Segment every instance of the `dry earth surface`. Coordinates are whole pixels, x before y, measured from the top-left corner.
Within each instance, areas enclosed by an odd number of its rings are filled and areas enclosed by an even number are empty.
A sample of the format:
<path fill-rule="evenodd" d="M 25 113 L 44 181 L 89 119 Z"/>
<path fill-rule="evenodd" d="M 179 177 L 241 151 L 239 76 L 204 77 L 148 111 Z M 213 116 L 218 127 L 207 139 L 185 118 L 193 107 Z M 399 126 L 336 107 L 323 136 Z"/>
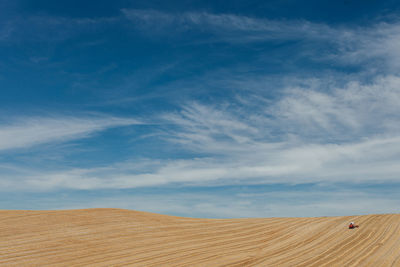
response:
<path fill-rule="evenodd" d="M 177 217 L 119 209 L 90 209 L 86 210 L 42 211 L 0 211 L 0 266 L 7 266 L 400 266 L 400 214 L 336 217 L 304 218 L 229 219 L 197 219 Z M 347 224 L 352 220 L 359 224 L 360 228 L 353 230 L 347 229 Z"/>

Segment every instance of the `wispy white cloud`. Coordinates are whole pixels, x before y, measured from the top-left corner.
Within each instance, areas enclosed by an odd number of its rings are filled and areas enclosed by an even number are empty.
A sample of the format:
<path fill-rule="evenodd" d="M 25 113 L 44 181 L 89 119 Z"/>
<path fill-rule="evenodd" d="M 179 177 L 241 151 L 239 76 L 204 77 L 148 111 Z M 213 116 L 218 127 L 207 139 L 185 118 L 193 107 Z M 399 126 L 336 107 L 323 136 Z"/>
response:
<path fill-rule="evenodd" d="M 367 84 L 356 81 L 351 81 L 342 88 L 329 88 L 329 85 L 324 84 L 324 80 L 319 81 L 306 88 L 289 88 L 285 96 L 274 105 L 268 109 L 268 113 L 280 118 L 278 121 L 280 125 L 285 127 L 287 131 L 293 132 L 299 135 L 311 135 L 315 137 L 347 139 L 351 140 L 360 136 L 369 136 L 380 133 L 384 134 L 396 132 L 398 123 L 400 121 L 398 101 L 400 100 L 400 78 L 397 76 L 378 76 L 373 82 Z"/>
<path fill-rule="evenodd" d="M 325 92 L 318 91 L 318 82 L 307 88 L 289 88 L 279 100 L 273 103 L 249 101 L 233 102 L 218 105 L 193 103 L 184 106 L 180 112 L 165 114 L 161 117 L 165 125 L 170 126 L 163 134 L 168 145 L 184 151 L 189 151 L 196 156 L 183 159 L 161 159 L 133 160 L 95 168 L 82 168 L 41 171 L 31 170 L 29 176 L 22 175 L 17 171 L 10 172 L 9 177 L 24 177 L 15 179 L 1 188 L 22 187 L 38 190 L 50 190 L 60 188 L 80 189 L 123 188 L 164 185 L 176 183 L 198 185 L 220 185 L 248 183 L 331 183 L 351 181 L 352 183 L 375 182 L 399 182 L 400 138 L 398 126 L 400 122 L 398 100 L 400 96 L 399 78 L 390 76 L 377 78 L 373 83 L 367 84 L 350 83 L 340 88 L 333 88 Z M 22 179 L 24 183 L 14 183 Z"/>
<path fill-rule="evenodd" d="M 176 14 L 163 12 L 155 10 L 126 9 L 121 10 L 125 17 L 133 22 L 136 27 L 144 29 L 161 30 L 167 27 L 173 27 L 175 31 L 197 30 L 215 34 L 228 40 L 240 42 L 263 40 L 294 39 L 315 38 L 322 39 L 326 38 L 336 30 L 324 24 L 311 23 L 307 21 L 273 20 L 228 14 L 215 14 L 204 12 L 187 12 Z"/>
<path fill-rule="evenodd" d="M 367 69 L 371 72 L 385 72 L 398 73 L 400 53 L 400 23 L 396 21 L 388 22 L 378 22 L 363 26 L 336 26 L 304 20 L 277 20 L 229 14 L 216 14 L 205 12 L 196 12 L 170 13 L 149 9 L 122 9 L 120 16 L 91 19 L 92 18 L 73 18 L 44 16 L 15 17 L 3 22 L 0 28 L 0 41 L 12 42 L 16 40 L 33 41 L 63 41 L 83 32 L 92 32 L 104 29 L 112 25 L 120 27 L 124 27 L 128 20 L 135 28 L 145 30 L 151 37 L 162 35 L 175 36 L 184 32 L 196 32 L 202 36 L 197 35 L 196 42 L 220 41 L 238 44 L 261 41 L 265 42 L 274 41 L 300 40 L 306 43 L 300 42 L 297 56 L 319 61 L 329 61 L 337 64 L 354 65 Z"/>
<path fill-rule="evenodd" d="M 30 147 L 36 145 L 47 143 L 64 142 L 76 139 L 87 137 L 96 132 L 102 131 L 106 129 L 114 127 L 131 125 L 140 123 L 137 120 L 124 118 L 112 117 L 83 117 L 53 116 L 48 116 L 44 117 L 34 117 L 14 118 L 13 120 L 0 124 L 0 151 L 5 150 Z"/>
<path fill-rule="evenodd" d="M 394 73 L 398 74 L 400 51 L 400 23 L 397 21 L 391 23 L 385 22 L 380 22 L 369 26 L 353 28 L 354 29 L 341 29 L 338 36 L 332 35 L 331 42 L 336 45 L 336 51 L 332 51 L 326 56 L 322 56 L 323 59 L 334 60 L 346 65 L 350 64 L 358 66 L 363 66 L 371 71 L 383 73 Z"/>
<path fill-rule="evenodd" d="M 172 35 L 188 31 L 211 34 L 210 41 L 221 41 L 235 43 L 259 42 L 297 40 L 306 41 L 307 45 L 300 43 L 301 48 L 296 55 L 317 61 L 327 61 L 342 65 L 355 65 L 372 72 L 389 73 L 398 73 L 400 53 L 400 25 L 399 21 L 385 22 L 377 22 L 362 26 L 335 26 L 303 20 L 273 20 L 266 18 L 260 18 L 229 14 L 216 14 L 204 12 L 187 12 L 176 14 L 153 10 L 123 9 L 122 14 L 134 24 L 138 29 L 142 29 L 152 35 L 161 35 L 165 34 Z"/>

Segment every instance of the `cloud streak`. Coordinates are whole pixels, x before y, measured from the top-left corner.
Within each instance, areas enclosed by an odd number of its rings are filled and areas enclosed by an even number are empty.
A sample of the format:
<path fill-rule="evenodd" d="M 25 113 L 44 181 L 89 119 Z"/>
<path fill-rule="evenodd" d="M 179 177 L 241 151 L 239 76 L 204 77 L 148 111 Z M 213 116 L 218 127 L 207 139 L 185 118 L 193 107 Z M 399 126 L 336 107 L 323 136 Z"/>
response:
<path fill-rule="evenodd" d="M 34 117 L 16 118 L 12 120 L 12 122 L 0 124 L 0 151 L 13 149 L 28 148 L 40 144 L 70 141 L 76 139 L 85 138 L 96 132 L 102 131 L 109 128 L 139 124 L 138 120 L 114 117 L 84 117 L 53 116 L 49 117 Z"/>
<path fill-rule="evenodd" d="M 127 31 L 131 28 L 125 26 L 130 25 L 154 38 L 158 36 L 184 36 L 183 33 L 196 33 L 196 41 L 200 43 L 205 42 L 226 42 L 239 45 L 244 43 L 261 42 L 283 42 L 293 40 L 303 41 L 297 44 L 303 50 L 296 55 L 318 61 L 327 61 L 344 66 L 350 65 L 363 67 L 371 72 L 388 72 L 398 74 L 400 51 L 400 25 L 399 21 L 389 22 L 379 22 L 361 27 L 334 26 L 322 23 L 317 23 L 305 20 L 277 20 L 229 14 L 216 14 L 205 12 L 185 12 L 177 14 L 150 9 L 121 9 L 121 15 L 112 17 L 93 18 L 74 18 L 43 16 L 15 17 L 5 21 L 0 28 L 0 41 L 11 43 L 16 41 L 43 42 L 55 42 L 64 41 L 85 32 L 94 32 L 117 26 Z"/>
<path fill-rule="evenodd" d="M 400 25 L 399 21 L 389 22 L 377 22 L 361 27 L 332 26 L 324 23 L 316 23 L 304 20 L 273 20 L 266 18 L 259 18 L 229 14 L 216 14 L 204 12 L 186 12 L 178 14 L 162 12 L 157 10 L 127 9 L 121 9 L 122 14 L 137 28 L 154 35 L 178 35 L 195 31 L 201 34 L 204 42 L 228 42 L 234 44 L 239 44 L 257 42 L 281 42 L 293 40 L 297 40 L 305 42 L 296 45 L 302 46 L 302 51 L 297 56 L 306 57 L 316 61 L 328 61 L 343 66 L 349 65 L 362 67 L 370 72 L 387 73 L 398 73 L 400 59 Z"/>
<path fill-rule="evenodd" d="M 215 14 L 204 12 L 186 12 L 179 14 L 167 13 L 154 10 L 126 9 L 121 9 L 122 14 L 137 27 L 146 30 L 162 30 L 166 28 L 173 28 L 178 32 L 194 30 L 211 33 L 221 37 L 227 40 L 239 42 L 254 41 L 287 39 L 298 39 L 311 38 L 326 39 L 336 30 L 324 24 L 313 23 L 306 21 L 273 20 L 228 14 Z"/>
<path fill-rule="evenodd" d="M 322 56 L 322 59 L 327 60 L 334 61 L 343 65 L 360 66 L 367 70 L 371 73 L 375 72 L 389 74 L 389 73 L 398 75 L 399 60 L 400 54 L 400 24 L 398 20 L 393 22 L 378 22 L 372 25 L 350 29 L 348 28 L 337 29 L 337 33 L 331 32 L 331 41 L 335 49 Z"/>

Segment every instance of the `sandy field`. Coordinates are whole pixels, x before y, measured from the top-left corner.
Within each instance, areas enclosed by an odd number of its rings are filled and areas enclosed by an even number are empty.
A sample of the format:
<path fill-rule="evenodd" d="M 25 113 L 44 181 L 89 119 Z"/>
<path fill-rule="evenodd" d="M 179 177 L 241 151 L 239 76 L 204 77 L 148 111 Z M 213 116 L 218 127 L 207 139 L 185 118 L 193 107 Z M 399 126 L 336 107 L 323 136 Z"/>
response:
<path fill-rule="evenodd" d="M 85 210 L 39 211 L 0 211 L 0 266 L 400 266 L 400 215 L 396 214 L 343 217 L 242 219 L 197 219 L 177 217 L 119 209 L 89 209 Z M 353 230 L 347 229 L 348 221 L 355 221 L 361 227 Z"/>

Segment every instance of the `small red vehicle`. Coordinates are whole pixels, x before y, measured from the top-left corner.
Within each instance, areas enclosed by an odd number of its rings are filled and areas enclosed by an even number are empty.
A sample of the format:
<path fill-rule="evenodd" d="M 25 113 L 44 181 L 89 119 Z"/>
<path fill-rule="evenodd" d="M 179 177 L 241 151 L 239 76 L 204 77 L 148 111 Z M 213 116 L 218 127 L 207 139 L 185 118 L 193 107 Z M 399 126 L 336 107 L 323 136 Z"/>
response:
<path fill-rule="evenodd" d="M 351 222 L 349 225 L 349 229 L 359 228 L 358 227 L 360 226 L 353 223 L 355 222 Z"/>

